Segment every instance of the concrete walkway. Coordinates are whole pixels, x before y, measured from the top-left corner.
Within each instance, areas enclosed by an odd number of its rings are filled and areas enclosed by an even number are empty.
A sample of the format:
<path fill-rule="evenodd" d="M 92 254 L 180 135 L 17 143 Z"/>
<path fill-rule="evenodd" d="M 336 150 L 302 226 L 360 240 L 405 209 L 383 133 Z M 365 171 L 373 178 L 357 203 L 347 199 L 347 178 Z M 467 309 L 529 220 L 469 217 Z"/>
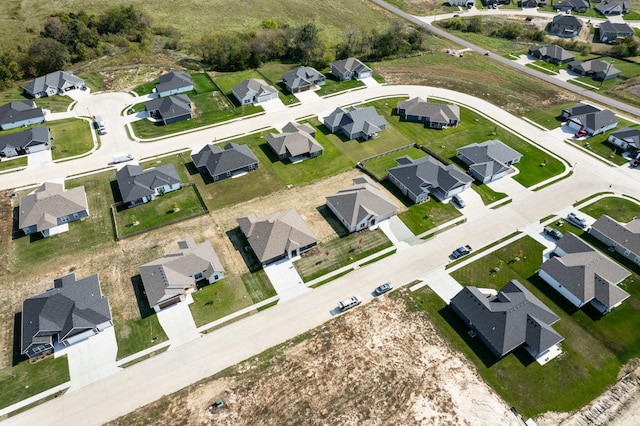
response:
<path fill-rule="evenodd" d="M 186 300 L 164 309 L 157 313 L 157 317 L 168 338 L 171 343 L 169 349 L 170 350 L 185 344 L 202 336 L 198 331 L 188 305 L 193 302 L 192 294 L 188 294 Z"/>
<path fill-rule="evenodd" d="M 305 285 L 293 264 L 294 259 L 285 259 L 268 265 L 264 269 L 264 270 L 277 293 L 281 302 L 285 302 L 307 292 L 312 290 Z"/>
<path fill-rule="evenodd" d="M 424 242 L 420 238 L 416 237 L 410 229 L 396 216 L 392 216 L 390 219 L 383 221 L 378 224 L 379 227 L 385 234 L 393 244 L 400 251 L 404 250 L 412 246 Z"/>

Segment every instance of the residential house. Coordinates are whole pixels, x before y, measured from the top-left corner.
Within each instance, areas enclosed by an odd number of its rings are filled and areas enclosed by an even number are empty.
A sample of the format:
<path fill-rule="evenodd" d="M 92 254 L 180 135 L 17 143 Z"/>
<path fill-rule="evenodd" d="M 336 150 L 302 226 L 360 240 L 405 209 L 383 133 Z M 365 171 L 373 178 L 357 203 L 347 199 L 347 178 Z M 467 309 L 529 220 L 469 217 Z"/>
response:
<path fill-rule="evenodd" d="M 398 165 L 388 170 L 389 180 L 400 189 L 400 191 L 415 203 L 420 203 L 428 200 L 431 194 L 442 201 L 462 192 L 471 186 L 473 179 L 462 171 L 453 165 L 446 165 L 429 156 L 414 160 L 407 156 L 396 159 Z"/>
<path fill-rule="evenodd" d="M 86 88 L 84 80 L 74 75 L 70 72 L 60 71 L 56 71 L 43 76 L 38 77 L 26 84 L 23 88 L 28 95 L 34 98 L 38 98 L 56 95 L 57 94 L 63 94 L 69 90 Z"/>
<path fill-rule="evenodd" d="M 317 245 L 317 238 L 313 232 L 298 213 L 293 209 L 287 209 L 259 218 L 253 213 L 236 219 L 254 254 L 263 265 L 275 262 L 283 259 L 292 258 L 314 249 Z"/>
<path fill-rule="evenodd" d="M 74 273 L 67 275 L 54 280 L 54 288 L 27 299 L 23 302 L 21 324 L 21 353 L 31 358 L 52 353 L 57 349 L 69 346 L 89 338 L 113 326 L 110 308 L 108 300 L 101 292 L 98 275 L 92 275 L 77 281 Z"/>
<path fill-rule="evenodd" d="M 547 45 L 545 46 L 533 46 L 528 49 L 528 54 L 535 58 L 557 65 L 559 65 L 570 62 L 574 60 L 574 56 L 570 53 L 561 47 L 556 45 Z"/>
<path fill-rule="evenodd" d="M 37 126 L 21 132 L 4 135 L 0 135 L 0 157 L 12 157 L 20 155 L 25 155 L 50 149 L 50 142 L 51 138 L 48 126 Z"/>
<path fill-rule="evenodd" d="M 469 166 L 469 174 L 477 180 L 483 183 L 492 182 L 507 175 L 510 171 L 512 165 L 519 162 L 522 157 L 520 153 L 498 140 L 489 140 L 479 144 L 475 143 L 462 147 L 457 150 L 457 157 Z"/>
<path fill-rule="evenodd" d="M 232 87 L 232 93 L 241 105 L 255 104 L 278 98 L 278 90 L 267 84 L 264 80 L 251 78 L 243 81 L 237 84 Z"/>
<path fill-rule="evenodd" d="M 159 81 L 155 86 L 155 91 L 159 97 L 164 97 L 194 90 L 192 79 L 190 75 L 184 72 L 170 72 L 159 77 Z"/>
<path fill-rule="evenodd" d="M 609 110 L 599 110 L 594 112 L 578 115 L 573 115 L 567 119 L 566 125 L 570 128 L 576 131 L 585 130 L 589 136 L 592 136 L 603 133 L 616 127 L 619 123 L 614 114 L 614 113 Z"/>
<path fill-rule="evenodd" d="M 640 216 L 636 216 L 632 221 L 626 224 L 621 224 L 610 217 L 606 215 L 602 215 L 598 220 L 596 220 L 588 231 L 596 239 L 609 246 L 609 250 L 615 251 L 636 264 L 640 265 Z"/>
<path fill-rule="evenodd" d="M 350 233 L 372 227 L 385 220 L 395 215 L 397 211 L 396 207 L 370 178 L 363 176 L 353 179 L 353 186 L 340 190 L 336 193 L 326 197 L 326 203 L 329 208 L 338 218 Z"/>
<path fill-rule="evenodd" d="M 473 286 L 465 287 L 450 300 L 450 307 L 464 322 L 470 329 L 469 334 L 474 337 L 478 337 L 491 352 L 500 359 L 518 348 L 523 347 L 542 364 L 548 361 L 559 353 L 557 346 L 564 339 L 551 326 L 561 318 L 553 312 L 540 300 L 516 280 L 511 280 L 501 289 L 496 292 L 487 293 L 483 290 Z"/>
<path fill-rule="evenodd" d="M 589 303 L 603 314 L 608 313 L 629 297 L 628 293 L 618 286 L 624 279 L 630 276 L 630 272 L 611 260 L 583 241 L 574 234 L 569 232 L 557 241 L 553 256 L 542 264 L 538 274 L 543 280 L 575 306 L 579 308 Z"/>
<path fill-rule="evenodd" d="M 194 238 L 190 237 L 178 242 L 179 250 L 140 266 L 140 274 L 147 299 L 156 312 L 185 300 L 188 294 L 196 291 L 199 287 L 216 282 L 224 278 L 224 269 L 210 242 L 196 243 Z"/>
<path fill-rule="evenodd" d="M 573 61 L 568 64 L 568 69 L 581 75 L 592 78 L 596 80 L 603 81 L 615 78 L 620 75 L 620 71 L 609 62 L 596 59 L 586 61 Z"/>
<path fill-rule="evenodd" d="M 205 146 L 197 153 L 191 156 L 194 163 L 198 170 L 202 174 L 207 174 L 215 181 L 245 173 L 258 168 L 258 160 L 247 145 L 239 145 L 235 143 L 227 143 L 223 150 L 217 145 L 210 144 Z"/>
<path fill-rule="evenodd" d="M 154 200 L 156 196 L 180 189 L 181 187 L 181 182 L 174 165 L 170 164 L 162 165 L 151 169 L 143 170 L 140 166 L 128 164 L 116 172 L 117 183 L 122 197 L 122 201 L 131 207 Z"/>
<path fill-rule="evenodd" d="M 397 113 L 406 121 L 426 123 L 430 128 L 440 129 L 457 125 L 460 119 L 460 113 L 459 106 L 455 104 L 430 103 L 420 98 L 416 97 L 409 100 L 398 101 Z"/>
<path fill-rule="evenodd" d="M 68 223 L 83 219 L 89 216 L 88 204 L 85 191 L 83 186 L 73 188 L 65 190 L 64 185 L 51 182 L 45 182 L 33 192 L 20 198 L 19 215 L 18 220 L 20 229 L 27 235 L 37 232 L 41 233 L 45 238 L 68 230 Z"/>
<path fill-rule="evenodd" d="M 622 39 L 629 37 L 633 37 L 635 33 L 632 27 L 626 23 L 620 22 L 620 23 L 607 20 L 601 23 L 599 27 L 599 41 L 606 43 L 615 43 L 617 40 Z"/>
<path fill-rule="evenodd" d="M 529 8 L 546 7 L 547 4 L 546 0 L 522 0 L 518 2 L 518 5 L 523 8 Z M 532 20 L 528 18 L 527 18 L 527 20 Z"/>
<path fill-rule="evenodd" d="M 266 138 L 268 145 L 274 153 L 280 160 L 287 159 L 293 163 L 294 162 L 316 157 L 323 153 L 323 147 L 319 144 L 315 138 L 315 130 L 310 124 L 298 124 L 294 122 L 290 122 L 284 126 L 281 134 L 269 133 Z"/>
<path fill-rule="evenodd" d="M 475 4 L 475 0 L 447 0 L 446 3 L 447 3 L 451 6 L 461 6 L 469 8 L 473 7 Z"/>
<path fill-rule="evenodd" d="M 583 24 L 582 20 L 572 15 L 562 14 L 554 16 L 548 30 L 549 34 L 558 36 L 571 38 L 577 36 L 580 32 L 582 28 Z"/>
<path fill-rule="evenodd" d="M 630 12 L 630 0 L 603 0 L 596 5 L 595 9 L 604 15 L 617 15 L 626 14 Z"/>
<path fill-rule="evenodd" d="M 366 78 L 371 77 L 372 73 L 371 69 L 356 58 L 350 57 L 350 58 L 338 60 L 331 63 L 331 73 L 341 81 L 354 79 L 359 80 Z"/>
<path fill-rule="evenodd" d="M 35 101 L 30 100 L 11 102 L 4 105 L 0 106 L 0 130 L 6 130 L 41 123 L 45 121 L 45 117 L 42 108 L 36 107 Z"/>
<path fill-rule="evenodd" d="M 346 109 L 338 108 L 328 116 L 324 118 L 324 125 L 332 133 L 340 132 L 350 140 L 360 138 L 367 140 L 378 137 L 378 132 L 385 129 L 387 124 L 386 120 L 382 115 L 378 114 L 374 107 L 357 108 L 352 106 Z"/>
<path fill-rule="evenodd" d="M 283 81 L 287 89 L 291 93 L 296 93 L 309 90 L 317 86 L 323 85 L 326 79 L 325 76 L 313 68 L 306 66 L 299 66 L 290 72 L 283 75 Z"/>
<path fill-rule="evenodd" d="M 557 11 L 565 12 L 572 12 L 585 13 L 589 8 L 589 2 L 585 0 L 562 0 L 555 6 L 554 6 Z"/>
<path fill-rule="evenodd" d="M 600 111 L 600 109 L 589 104 L 584 104 L 580 103 L 568 108 L 563 109 L 561 115 L 562 118 L 567 119 L 575 115 L 577 116 L 596 112 Z"/>
<path fill-rule="evenodd" d="M 144 103 L 145 109 L 153 119 L 163 122 L 165 125 L 192 118 L 191 106 L 191 102 L 187 95 L 174 95 L 164 98 L 155 99 Z"/>
<path fill-rule="evenodd" d="M 640 129 L 625 127 L 610 134 L 607 140 L 608 142 L 621 148 L 632 153 L 634 157 L 639 153 L 640 149 Z"/>

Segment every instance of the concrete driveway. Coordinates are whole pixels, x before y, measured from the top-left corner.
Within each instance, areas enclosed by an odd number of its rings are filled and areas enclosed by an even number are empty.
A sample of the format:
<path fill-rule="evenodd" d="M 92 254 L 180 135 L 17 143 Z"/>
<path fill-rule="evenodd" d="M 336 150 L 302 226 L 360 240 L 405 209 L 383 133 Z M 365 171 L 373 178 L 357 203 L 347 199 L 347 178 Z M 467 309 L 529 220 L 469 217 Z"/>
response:
<path fill-rule="evenodd" d="M 264 269 L 278 295 L 280 298 L 280 303 L 285 302 L 300 295 L 312 291 L 304 283 L 293 265 L 292 260 L 288 259 L 287 259 L 267 265 Z"/>
<path fill-rule="evenodd" d="M 423 242 L 420 238 L 416 237 L 410 229 L 396 216 L 393 216 L 387 220 L 383 221 L 378 224 L 379 228 L 383 231 L 389 240 L 396 246 L 398 251 L 401 251 L 408 248 L 413 245 L 419 244 Z"/>
<path fill-rule="evenodd" d="M 28 155 L 27 158 L 28 163 L 28 167 L 37 167 L 42 165 L 47 164 L 52 162 L 52 151 L 49 149 L 37 152 Z"/>
<path fill-rule="evenodd" d="M 193 302 L 192 294 L 188 294 L 186 300 L 164 309 L 157 314 L 158 319 L 171 343 L 169 350 L 175 348 L 203 336 L 198 332 L 188 305 Z"/>
<path fill-rule="evenodd" d="M 111 327 L 106 329 L 102 332 L 86 340 L 55 352 L 55 358 L 67 354 L 68 360 L 71 384 L 70 391 L 77 390 L 92 383 L 96 382 L 121 370 L 116 364 L 116 360 L 118 348 L 115 336 L 115 328 Z"/>

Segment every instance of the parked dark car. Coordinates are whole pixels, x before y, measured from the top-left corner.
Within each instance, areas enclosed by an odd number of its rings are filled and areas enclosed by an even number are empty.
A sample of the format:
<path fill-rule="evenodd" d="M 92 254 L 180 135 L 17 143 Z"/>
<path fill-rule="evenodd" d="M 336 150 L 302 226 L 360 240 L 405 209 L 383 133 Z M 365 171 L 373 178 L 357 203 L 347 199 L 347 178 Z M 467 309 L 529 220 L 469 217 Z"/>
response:
<path fill-rule="evenodd" d="M 387 282 L 377 287 L 374 291 L 374 293 L 378 296 L 390 291 L 393 289 L 393 285 L 389 282 Z"/>
<path fill-rule="evenodd" d="M 561 239 L 564 235 L 558 230 L 549 226 L 545 226 L 543 230 L 544 233 L 557 240 Z"/>
<path fill-rule="evenodd" d="M 466 255 L 470 253 L 472 250 L 471 246 L 467 245 L 460 247 L 453 251 L 451 257 L 452 255 L 453 259 L 457 259 Z"/>

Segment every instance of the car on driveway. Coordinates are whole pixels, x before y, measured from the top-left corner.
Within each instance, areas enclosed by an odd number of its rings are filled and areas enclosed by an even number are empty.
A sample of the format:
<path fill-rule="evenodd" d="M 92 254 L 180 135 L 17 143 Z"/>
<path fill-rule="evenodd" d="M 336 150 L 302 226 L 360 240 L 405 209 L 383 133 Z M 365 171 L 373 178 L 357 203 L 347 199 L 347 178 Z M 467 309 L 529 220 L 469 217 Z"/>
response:
<path fill-rule="evenodd" d="M 471 246 L 467 245 L 460 247 L 453 251 L 451 255 L 453 259 L 457 259 L 466 255 L 470 253 L 472 250 Z"/>
<path fill-rule="evenodd" d="M 636 159 L 630 163 L 630 167 L 635 168 L 639 166 L 640 166 L 640 159 Z"/>
<path fill-rule="evenodd" d="M 584 129 L 582 129 L 580 130 L 574 134 L 575 139 L 576 138 L 578 138 L 582 137 L 587 136 L 587 131 Z"/>
<path fill-rule="evenodd" d="M 557 240 L 561 239 L 564 235 L 558 230 L 549 226 L 545 226 L 543 230 L 543 232 L 547 235 L 548 235 L 554 239 Z"/>
<path fill-rule="evenodd" d="M 454 194 L 456 195 L 453 195 L 452 199 L 458 207 L 459 208 L 464 208 L 466 205 L 465 201 L 461 198 L 459 194 Z"/>
<path fill-rule="evenodd" d="M 585 218 L 576 214 L 576 213 L 572 212 L 567 215 L 567 221 L 578 227 L 582 229 L 586 229 L 587 227 L 587 223 Z"/>
<path fill-rule="evenodd" d="M 383 294 L 392 290 L 393 289 L 393 285 L 389 282 L 387 282 L 377 287 L 374 291 L 375 295 L 379 296 Z"/>

